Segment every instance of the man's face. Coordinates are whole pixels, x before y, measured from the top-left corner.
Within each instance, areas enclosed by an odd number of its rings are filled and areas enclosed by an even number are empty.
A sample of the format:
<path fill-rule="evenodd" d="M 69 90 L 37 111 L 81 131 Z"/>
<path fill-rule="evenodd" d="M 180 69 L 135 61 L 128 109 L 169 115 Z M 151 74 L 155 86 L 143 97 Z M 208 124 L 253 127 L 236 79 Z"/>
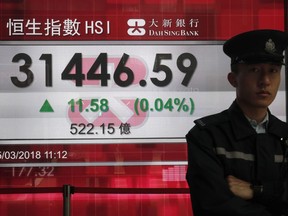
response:
<path fill-rule="evenodd" d="M 262 63 L 260 64 L 238 64 L 237 70 L 236 74 L 235 72 L 230 73 L 228 77 L 231 84 L 236 88 L 237 100 L 241 105 L 247 108 L 266 108 L 272 103 L 276 96 L 279 87 L 280 81 L 280 75 L 281 65 L 272 64 L 268 63 Z"/>

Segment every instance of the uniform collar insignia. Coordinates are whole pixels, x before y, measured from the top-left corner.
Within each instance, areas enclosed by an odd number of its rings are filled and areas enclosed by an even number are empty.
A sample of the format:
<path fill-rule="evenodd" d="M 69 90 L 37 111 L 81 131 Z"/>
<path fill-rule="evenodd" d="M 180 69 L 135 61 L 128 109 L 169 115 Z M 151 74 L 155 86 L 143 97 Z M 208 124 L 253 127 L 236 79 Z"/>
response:
<path fill-rule="evenodd" d="M 273 53 L 276 52 L 275 44 L 271 38 L 265 43 L 265 51 L 269 53 Z"/>

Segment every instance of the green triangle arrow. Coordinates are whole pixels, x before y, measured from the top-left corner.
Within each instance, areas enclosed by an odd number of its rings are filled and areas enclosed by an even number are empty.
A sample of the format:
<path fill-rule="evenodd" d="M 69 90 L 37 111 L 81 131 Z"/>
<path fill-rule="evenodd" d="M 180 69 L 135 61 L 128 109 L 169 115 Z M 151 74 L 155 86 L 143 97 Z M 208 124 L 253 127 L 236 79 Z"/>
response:
<path fill-rule="evenodd" d="M 54 112 L 53 108 L 52 107 L 48 101 L 47 99 L 46 99 L 41 108 L 39 112 Z"/>

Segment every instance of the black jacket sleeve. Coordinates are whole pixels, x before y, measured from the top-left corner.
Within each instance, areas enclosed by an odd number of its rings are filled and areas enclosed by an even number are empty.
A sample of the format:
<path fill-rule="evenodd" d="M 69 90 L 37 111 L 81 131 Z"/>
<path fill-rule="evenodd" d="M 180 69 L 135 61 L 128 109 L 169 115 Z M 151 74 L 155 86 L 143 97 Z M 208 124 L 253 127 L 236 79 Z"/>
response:
<path fill-rule="evenodd" d="M 188 147 L 188 168 L 186 177 L 189 185 L 194 216 L 271 216 L 271 215 L 265 206 L 252 201 L 246 201 L 236 196 L 230 191 L 222 165 L 217 157 L 213 147 L 213 141 L 206 130 L 202 130 L 195 126 L 186 136 Z"/>

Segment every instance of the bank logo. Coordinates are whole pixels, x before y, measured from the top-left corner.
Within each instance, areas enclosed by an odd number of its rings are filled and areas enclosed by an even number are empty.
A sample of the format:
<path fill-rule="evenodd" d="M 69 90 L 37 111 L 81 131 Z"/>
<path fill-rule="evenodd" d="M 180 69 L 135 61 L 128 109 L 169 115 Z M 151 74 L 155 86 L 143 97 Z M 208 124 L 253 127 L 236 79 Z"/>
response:
<path fill-rule="evenodd" d="M 126 32 L 131 36 L 141 36 L 145 35 L 146 31 L 144 27 L 146 23 L 144 19 L 129 19 L 127 22 L 127 23 L 129 27 L 128 31 Z"/>

